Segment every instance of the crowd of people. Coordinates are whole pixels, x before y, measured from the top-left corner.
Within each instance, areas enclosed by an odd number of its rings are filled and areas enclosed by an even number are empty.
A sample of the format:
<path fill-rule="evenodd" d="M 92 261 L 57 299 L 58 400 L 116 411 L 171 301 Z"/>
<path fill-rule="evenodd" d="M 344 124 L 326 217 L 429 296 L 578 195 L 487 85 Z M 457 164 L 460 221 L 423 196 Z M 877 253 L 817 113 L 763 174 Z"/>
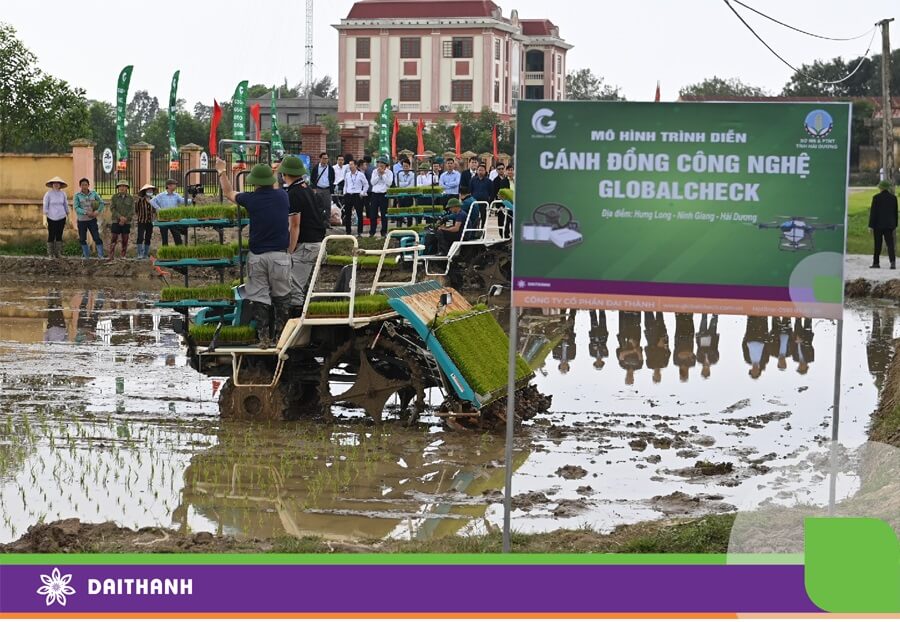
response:
<path fill-rule="evenodd" d="M 718 315 L 701 314 L 698 323 L 695 314 L 675 313 L 675 334 L 670 338 L 664 314 L 660 312 L 618 312 L 617 348 L 614 353 L 616 361 L 625 372 L 625 385 L 633 385 L 637 371 L 645 368 L 651 371 L 653 383 L 661 383 L 663 371 L 670 366 L 677 368 L 680 382 L 688 382 L 692 369 L 699 368 L 702 378 L 710 378 L 713 367 L 720 361 Z M 741 350 L 751 378 L 759 379 L 772 362 L 780 370 L 787 370 L 789 360 L 794 362 L 797 374 L 806 375 L 815 359 L 814 336 L 811 318 L 747 317 Z M 606 311 L 591 310 L 589 348 L 594 368 L 603 370 L 610 355 Z M 567 374 L 576 355 L 575 310 L 561 312 L 567 319 L 565 334 L 553 350 L 553 358 L 559 362 L 558 370 Z"/>

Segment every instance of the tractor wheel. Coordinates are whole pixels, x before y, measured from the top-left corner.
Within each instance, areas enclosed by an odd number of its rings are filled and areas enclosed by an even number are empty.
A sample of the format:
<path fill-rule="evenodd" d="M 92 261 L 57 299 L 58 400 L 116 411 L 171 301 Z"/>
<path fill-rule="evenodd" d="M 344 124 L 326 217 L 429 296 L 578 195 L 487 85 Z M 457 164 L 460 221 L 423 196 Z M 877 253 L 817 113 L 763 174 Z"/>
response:
<path fill-rule="evenodd" d="M 221 390 L 219 400 L 220 417 L 227 419 L 233 419 L 263 421 L 269 420 L 274 421 L 281 420 L 287 417 L 289 413 L 288 392 L 285 385 L 281 383 L 272 388 L 265 386 L 235 386 L 233 379 L 229 378 Z M 272 381 L 272 373 L 263 370 L 243 371 L 239 380 L 243 384 L 266 385 Z"/>

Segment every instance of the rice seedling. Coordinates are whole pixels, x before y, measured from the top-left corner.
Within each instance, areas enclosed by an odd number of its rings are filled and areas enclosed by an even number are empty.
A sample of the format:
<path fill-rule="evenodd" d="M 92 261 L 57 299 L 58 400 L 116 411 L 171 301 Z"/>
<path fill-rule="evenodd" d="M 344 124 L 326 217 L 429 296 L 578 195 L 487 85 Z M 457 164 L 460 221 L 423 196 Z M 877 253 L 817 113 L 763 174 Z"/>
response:
<path fill-rule="evenodd" d="M 157 252 L 157 258 L 161 260 L 177 260 L 193 258 L 196 259 L 229 259 L 234 257 L 238 254 L 238 250 L 237 244 L 227 244 L 223 245 L 215 244 L 202 244 L 190 246 L 185 245 L 177 246 L 164 246 L 159 248 Z M 248 242 L 244 241 L 244 247 L 246 250 Z"/>
<path fill-rule="evenodd" d="M 462 374 L 476 392 L 481 395 L 489 395 L 505 388 L 507 383 L 508 337 L 494 317 L 486 309 L 482 304 L 470 311 L 454 313 L 440 319 L 434 332 L 438 340 L 459 368 Z M 518 356 L 516 366 L 516 381 L 525 379 L 533 373 L 522 357 Z"/>
<path fill-rule="evenodd" d="M 256 340 L 256 332 L 254 328 L 247 326 L 223 326 L 219 336 L 218 342 L 223 344 L 228 343 L 234 344 L 247 343 Z M 217 327 L 211 324 L 205 325 L 191 325 L 189 330 L 191 335 L 197 343 L 208 343 L 210 342 Z"/>
<path fill-rule="evenodd" d="M 234 300 L 233 286 L 217 284 L 203 287 L 168 287 L 163 289 L 160 294 L 160 300 L 166 302 L 173 302 L 183 300 L 214 301 L 229 301 Z"/>
<path fill-rule="evenodd" d="M 499 191 L 498 195 L 499 199 L 508 201 L 514 203 L 515 194 L 513 190 L 508 188 L 504 188 Z"/>
<path fill-rule="evenodd" d="M 356 296 L 353 314 L 358 317 L 372 316 L 392 311 L 386 296 L 380 295 L 373 295 L 369 296 Z M 308 317 L 345 317 L 349 315 L 350 301 L 346 299 L 334 301 L 319 301 L 310 303 L 308 311 Z"/>
<path fill-rule="evenodd" d="M 219 220 L 223 219 L 234 220 L 236 215 L 237 206 L 224 204 L 209 205 L 173 208 L 158 211 L 156 218 L 158 222 L 172 222 L 189 219 L 200 220 Z M 247 218 L 247 213 L 245 208 L 240 208 L 242 220 Z"/>

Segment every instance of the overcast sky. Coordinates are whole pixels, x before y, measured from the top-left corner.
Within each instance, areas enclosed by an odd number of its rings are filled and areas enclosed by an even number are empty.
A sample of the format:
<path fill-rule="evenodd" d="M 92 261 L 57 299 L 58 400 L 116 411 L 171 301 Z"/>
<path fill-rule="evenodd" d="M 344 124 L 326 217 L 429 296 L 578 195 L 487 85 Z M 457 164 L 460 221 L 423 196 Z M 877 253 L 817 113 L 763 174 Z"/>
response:
<path fill-rule="evenodd" d="M 85 89 L 89 98 L 115 101 L 115 81 L 123 65 L 134 64 L 131 91 L 146 89 L 165 105 L 172 72 L 181 69 L 179 95 L 192 106 L 196 101 L 229 100 L 239 80 L 268 84 L 301 82 L 304 72 L 304 1 L 248 2 L 244 0 L 164 0 L 118 3 L 97 0 L 25 2 L 3 1 L 0 21 L 11 22 L 26 45 L 37 55 L 42 69 Z M 735 77 L 778 94 L 792 73 L 754 38 L 721 0 L 559 0 L 497 0 L 506 16 L 515 7 L 522 18 L 549 18 L 560 27 L 561 35 L 576 47 L 569 53 L 569 70 L 588 67 L 611 84 L 620 86 L 628 100 L 652 100 L 657 80 L 662 82 L 662 100 L 676 100 L 679 88 L 712 76 Z M 851 37 L 868 31 L 876 21 L 900 13 L 898 0 L 744 0 L 748 4 L 787 23 L 827 37 Z M 748 21 L 786 60 L 796 65 L 839 56 L 852 59 L 865 53 L 870 37 L 846 42 L 823 41 L 787 30 L 739 7 Z M 353 0 L 315 0 L 315 76 L 337 76 L 337 32 L 331 27 L 349 12 Z M 893 23 L 893 48 L 900 47 L 900 21 Z M 873 43 L 873 53 L 881 53 L 880 34 Z"/>

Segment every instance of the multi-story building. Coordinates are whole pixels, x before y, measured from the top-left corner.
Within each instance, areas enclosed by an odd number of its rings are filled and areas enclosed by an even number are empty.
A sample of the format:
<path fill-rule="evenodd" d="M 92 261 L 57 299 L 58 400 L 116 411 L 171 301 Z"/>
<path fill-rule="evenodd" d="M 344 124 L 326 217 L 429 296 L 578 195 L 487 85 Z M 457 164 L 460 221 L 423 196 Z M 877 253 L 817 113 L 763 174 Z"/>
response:
<path fill-rule="evenodd" d="M 514 116 L 518 99 L 565 99 L 566 52 L 574 47 L 561 38 L 558 28 L 548 19 L 520 20 L 516 10 L 506 17 L 492 0 L 360 0 L 353 5 L 347 17 L 335 26 L 339 33 L 339 121 L 345 125 L 370 125 L 375 123 L 383 100 L 390 98 L 400 119 L 434 121 L 441 118 L 450 120 L 459 108 L 478 112 L 487 107 L 507 120 Z"/>

